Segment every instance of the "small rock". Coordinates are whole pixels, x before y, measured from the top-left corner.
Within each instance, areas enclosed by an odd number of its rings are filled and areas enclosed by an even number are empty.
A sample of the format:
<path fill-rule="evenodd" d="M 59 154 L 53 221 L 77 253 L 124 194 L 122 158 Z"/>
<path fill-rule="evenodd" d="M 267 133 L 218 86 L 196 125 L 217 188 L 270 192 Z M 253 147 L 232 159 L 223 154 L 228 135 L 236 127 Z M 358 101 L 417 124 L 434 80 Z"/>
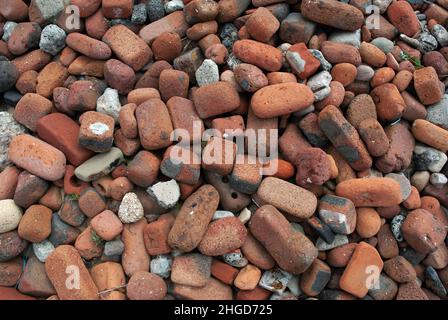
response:
<path fill-rule="evenodd" d="M 174 11 L 183 10 L 184 6 L 184 4 L 182 0 L 174 0 L 166 2 L 164 8 L 166 13 L 168 14 L 174 12 Z"/>
<path fill-rule="evenodd" d="M 118 215 L 120 219 L 123 223 L 132 223 L 136 222 L 141 219 L 144 215 L 144 210 L 142 205 L 140 201 L 135 193 L 130 192 L 126 194 L 123 198 L 119 208 Z"/>
<path fill-rule="evenodd" d="M 32 245 L 34 254 L 35 254 L 39 261 L 40 261 L 44 263 L 48 257 L 55 249 L 54 245 L 49 241 L 47 240 L 42 241 L 44 242 L 37 243 L 33 243 Z"/>
<path fill-rule="evenodd" d="M 201 65 L 196 71 L 195 76 L 196 74 L 196 80 L 198 84 L 200 87 L 220 81 L 219 80 L 219 70 L 217 65 L 213 60 L 209 59 L 205 59 Z"/>
<path fill-rule="evenodd" d="M 351 31 L 342 31 L 334 32 L 329 36 L 328 40 L 330 41 L 351 45 L 357 48 L 359 48 L 361 44 L 361 29 L 358 29 L 358 30 L 350 32 Z"/>
<path fill-rule="evenodd" d="M 246 224 L 251 219 L 252 213 L 248 208 L 244 208 L 239 214 L 238 217 L 243 224 Z"/>
<path fill-rule="evenodd" d="M 394 180 L 399 183 L 403 201 L 407 199 L 409 196 L 411 192 L 411 186 L 410 182 L 406 176 L 402 173 L 397 174 L 395 173 L 390 173 L 386 175 L 385 174 L 385 178 L 389 178 Z"/>
<path fill-rule="evenodd" d="M 448 96 L 446 93 L 441 100 L 435 104 L 428 106 L 426 110 L 427 110 L 427 115 L 426 120 L 445 129 L 448 129 Z"/>
<path fill-rule="evenodd" d="M 119 98 L 118 91 L 114 89 L 108 88 L 104 91 L 103 95 L 98 98 L 97 102 L 97 106 L 96 110 L 99 112 L 106 114 L 112 117 L 117 122 L 121 108 L 121 104 Z"/>
<path fill-rule="evenodd" d="M 124 243 L 120 240 L 113 240 L 115 241 L 110 241 L 105 243 L 104 248 L 104 255 L 108 256 L 109 257 L 115 256 L 119 256 L 123 253 L 124 249 Z"/>
<path fill-rule="evenodd" d="M 277 267 L 271 270 L 265 271 L 260 279 L 259 286 L 273 292 L 280 294 L 284 292 L 293 275 Z"/>
<path fill-rule="evenodd" d="M 411 184 L 417 188 L 417 190 L 421 192 L 426 186 L 428 184 L 430 177 L 430 173 L 427 171 L 416 171 L 411 178 Z"/>
<path fill-rule="evenodd" d="M 147 19 L 147 8 L 145 4 L 143 3 L 138 4 L 134 5 L 132 14 L 131 19 L 132 22 L 136 24 L 140 24 L 140 25 L 145 23 Z"/>
<path fill-rule="evenodd" d="M 8 90 L 14 86 L 19 76 L 17 69 L 13 64 L 6 60 L 0 60 L 0 93 L 2 93 Z"/>
<path fill-rule="evenodd" d="M 316 57 L 320 62 L 320 67 L 325 71 L 330 71 L 332 67 L 332 64 L 326 60 L 321 51 L 314 49 L 309 49 L 309 50 L 315 58 Z"/>
<path fill-rule="evenodd" d="M 18 24 L 18 23 L 11 21 L 7 21 L 4 25 L 3 29 L 3 33 L 2 40 L 6 42 L 7 43 L 14 29 Z"/>
<path fill-rule="evenodd" d="M 436 270 L 432 267 L 427 267 L 425 271 L 425 282 L 426 286 L 430 289 L 437 295 L 442 298 L 446 297 L 447 295 L 447 290 L 441 280 Z"/>
<path fill-rule="evenodd" d="M 316 242 L 315 247 L 320 251 L 327 251 L 344 245 L 348 243 L 349 241 L 346 235 L 338 234 L 336 234 L 333 242 L 332 243 L 328 243 L 323 239 L 319 237 Z"/>
<path fill-rule="evenodd" d="M 420 144 L 416 144 L 414 151 L 413 159 L 414 165 L 416 170 L 422 171 L 424 170 L 428 170 L 435 173 L 440 172 L 446 163 L 448 159 L 445 153 L 433 148 Z"/>
<path fill-rule="evenodd" d="M 370 81 L 373 77 L 375 73 L 375 72 L 370 66 L 366 65 L 361 65 L 357 67 L 357 71 L 356 80 L 361 81 Z"/>
<path fill-rule="evenodd" d="M 379 37 L 372 40 L 371 43 L 372 44 L 379 48 L 381 50 L 386 54 L 392 51 L 394 47 L 394 43 L 390 40 L 386 38 L 382 37 Z"/>
<path fill-rule="evenodd" d="M 237 250 L 237 251 L 226 254 L 222 255 L 224 262 L 234 267 L 241 268 L 245 267 L 248 263 L 248 261 L 241 252 L 242 251 Z"/>
<path fill-rule="evenodd" d="M 400 214 L 394 217 L 391 222 L 391 230 L 395 238 L 398 242 L 402 242 L 404 240 L 401 228 L 406 218 L 404 215 Z"/>
<path fill-rule="evenodd" d="M 15 204 L 14 200 L 10 199 L 6 199 L 4 200 L 0 200 L 0 234 L 3 233 L 14 230 L 17 228 L 22 218 L 22 209 Z"/>
<path fill-rule="evenodd" d="M 437 40 L 442 47 L 446 47 L 448 44 L 448 32 L 442 25 L 438 24 L 437 24 L 433 26 L 431 32 L 432 34 Z M 6 28 L 6 23 L 5 26 Z"/>
<path fill-rule="evenodd" d="M 320 101 L 326 98 L 331 92 L 330 86 L 329 86 L 332 79 L 332 78 L 331 74 L 327 71 L 323 71 L 314 75 L 310 78 L 308 79 L 307 86 L 313 91 L 314 95 L 316 101 Z"/>
<path fill-rule="evenodd" d="M 232 212 L 228 211 L 225 211 L 219 210 L 215 212 L 212 218 L 212 221 L 228 217 L 234 217 L 234 214 Z"/>
<path fill-rule="evenodd" d="M 430 177 L 430 180 L 431 184 L 438 188 L 442 188 L 448 181 L 447 177 L 444 174 L 440 173 L 432 173 Z"/>
<path fill-rule="evenodd" d="M 156 21 L 164 17 L 165 15 L 164 5 L 164 1 L 162 0 L 150 0 L 148 1 L 147 2 L 147 9 L 149 21 L 152 22 Z"/>
<path fill-rule="evenodd" d="M 171 273 L 171 269 L 173 261 L 173 258 L 169 255 L 157 255 L 151 259 L 150 269 L 151 273 L 153 273 L 163 278 L 169 278 Z"/>
<path fill-rule="evenodd" d="M 124 161 L 124 156 L 120 149 L 113 147 L 106 153 L 98 154 L 86 161 L 81 165 L 76 168 L 75 173 L 76 177 L 81 180 L 88 182 L 99 178 L 109 174 L 114 169 Z"/>
<path fill-rule="evenodd" d="M 418 41 L 420 42 L 419 49 L 424 53 L 430 52 L 437 49 L 438 45 L 437 39 L 429 33 L 425 32 L 421 33 L 418 37 Z"/>
<path fill-rule="evenodd" d="M 66 35 L 65 31 L 56 25 L 51 23 L 50 25 L 46 26 L 42 31 L 39 45 L 40 49 L 54 56 L 58 54 L 65 47 L 65 43 Z"/>
<path fill-rule="evenodd" d="M 165 182 L 159 182 L 155 184 L 147 189 L 148 194 L 163 208 L 168 209 L 172 208 L 176 205 L 179 200 L 181 195 L 179 186 L 175 179 Z"/>

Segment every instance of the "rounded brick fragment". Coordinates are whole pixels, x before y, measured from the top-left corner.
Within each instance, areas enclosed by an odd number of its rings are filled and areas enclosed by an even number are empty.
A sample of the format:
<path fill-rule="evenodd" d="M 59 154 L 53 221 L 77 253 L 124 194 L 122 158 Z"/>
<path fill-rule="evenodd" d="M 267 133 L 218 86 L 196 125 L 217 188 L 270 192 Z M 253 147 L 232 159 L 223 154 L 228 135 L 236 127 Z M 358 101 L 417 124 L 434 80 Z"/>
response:
<path fill-rule="evenodd" d="M 362 178 L 360 179 L 352 179 L 344 181 L 338 184 L 336 188 L 336 194 L 339 196 L 348 198 L 354 203 L 356 207 L 386 207 L 396 205 L 402 203 L 402 197 L 399 183 L 394 180 L 387 178 Z"/>
<path fill-rule="evenodd" d="M 190 252 L 198 246 L 205 233 L 213 215 L 218 207 L 219 201 L 219 194 L 215 188 L 211 185 L 204 185 L 187 198 L 181 208 L 178 214 L 168 237 L 168 242 L 171 247 L 186 252 Z"/>
<path fill-rule="evenodd" d="M 310 88 L 302 84 L 296 83 L 281 83 L 267 86 L 257 91 L 253 96 L 251 100 L 251 107 L 255 115 L 260 118 L 271 118 L 288 114 L 302 110 L 310 106 L 314 100 L 314 95 Z"/>
<path fill-rule="evenodd" d="M 240 103 L 240 97 L 234 87 L 227 82 L 220 81 L 218 82 L 201 87 L 196 90 L 193 95 L 193 101 L 197 112 L 201 119 L 205 119 L 214 116 L 233 111 L 239 107 Z"/>
<path fill-rule="evenodd" d="M 51 181 L 55 181 L 60 179 L 64 176 L 66 168 L 66 159 L 64 154 L 52 146 L 41 140 L 32 136 L 25 134 L 21 134 L 12 139 L 8 151 L 9 159 L 18 166 L 43 179 Z"/>
<path fill-rule="evenodd" d="M 65 245 L 61 245 L 52 252 L 45 262 L 45 269 L 48 276 L 58 295 L 59 299 L 64 300 L 96 300 L 99 298 L 97 294 L 98 290 L 77 250 L 73 246 Z M 79 286 L 77 285 L 78 290 L 66 285 L 69 283 L 76 284 L 72 282 L 67 282 L 67 272 L 73 275 L 76 271 L 76 279 L 79 279 Z"/>
<path fill-rule="evenodd" d="M 317 256 L 317 250 L 308 238 L 298 231 L 294 230 L 284 216 L 274 207 L 270 205 L 266 205 L 259 208 L 251 220 L 249 227 L 251 232 L 263 245 L 282 269 L 293 274 L 300 274 L 310 267 Z"/>

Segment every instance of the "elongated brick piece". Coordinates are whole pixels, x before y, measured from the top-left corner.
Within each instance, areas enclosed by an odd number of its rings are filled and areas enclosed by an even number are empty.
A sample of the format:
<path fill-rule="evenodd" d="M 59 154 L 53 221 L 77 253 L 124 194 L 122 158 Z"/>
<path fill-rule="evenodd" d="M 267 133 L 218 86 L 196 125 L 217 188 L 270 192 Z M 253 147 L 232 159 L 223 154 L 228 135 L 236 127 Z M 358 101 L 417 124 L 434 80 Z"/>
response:
<path fill-rule="evenodd" d="M 354 203 L 356 207 L 387 207 L 397 205 L 401 203 L 402 199 L 401 191 L 399 183 L 392 179 L 388 178 L 362 178 L 358 179 L 354 179 L 346 180 L 338 184 L 336 188 L 336 195 L 350 199 Z"/>
<path fill-rule="evenodd" d="M 347 3 L 330 0 L 303 0 L 301 6 L 301 12 L 304 17 L 310 20 L 339 29 L 350 31 L 354 31 L 361 28 L 364 22 L 364 15 L 359 9 Z"/>
<path fill-rule="evenodd" d="M 281 83 L 267 86 L 257 91 L 253 96 L 251 100 L 251 107 L 255 115 L 260 118 L 271 118 L 288 114 L 305 109 L 313 103 L 314 99 L 314 95 L 310 88 L 302 84 L 296 83 Z"/>
<path fill-rule="evenodd" d="M 180 250 L 184 252 L 189 252 L 196 248 L 202 239 L 212 218 L 213 215 L 218 207 L 219 201 L 219 195 L 217 190 L 211 185 L 204 185 L 185 200 L 177 216 L 173 226 L 168 236 L 168 243 L 172 248 Z"/>
<path fill-rule="evenodd" d="M 22 134 L 17 136 L 11 141 L 8 152 L 11 161 L 18 166 L 43 179 L 51 181 L 55 181 L 60 179 L 64 176 L 66 168 L 66 158 L 63 153 L 49 144 L 35 137 L 26 134 Z"/>
<path fill-rule="evenodd" d="M 288 221 L 276 208 L 270 205 L 266 205 L 259 208 L 251 220 L 249 227 L 251 232 L 257 240 L 259 240 L 271 255 L 281 268 L 288 272 L 295 274 L 300 274 L 307 270 L 313 262 L 317 256 L 317 250 L 311 241 L 304 235 L 298 231 L 293 229 Z"/>
<path fill-rule="evenodd" d="M 65 245 L 61 245 L 55 249 L 46 260 L 45 267 L 46 272 L 58 295 L 59 299 L 64 300 L 96 300 L 99 298 L 98 294 L 98 290 L 89 272 L 85 266 L 83 261 L 77 250 L 73 246 Z"/>
<path fill-rule="evenodd" d="M 269 204 L 274 206 L 278 209 L 302 219 L 306 219 L 312 216 L 317 206 L 317 199 L 315 195 L 309 191 L 296 185 L 275 177 L 267 177 L 262 182 L 256 193 L 256 199 L 259 205 Z"/>
<path fill-rule="evenodd" d="M 413 122 L 412 128 L 412 132 L 415 138 L 420 141 L 445 153 L 448 149 L 448 131 L 426 120 L 418 119 Z"/>
<path fill-rule="evenodd" d="M 233 52 L 237 58 L 247 63 L 256 65 L 257 66 L 268 71 L 277 71 L 281 69 L 283 57 L 281 51 L 273 46 L 252 40 L 239 40 L 235 42 L 233 48 Z"/>
<path fill-rule="evenodd" d="M 360 171 L 368 169 L 372 166 L 372 160 L 366 148 L 361 140 L 357 131 L 346 119 L 340 110 L 334 106 L 329 105 L 320 112 L 318 120 L 319 126 L 337 150 L 347 161 L 353 169 Z"/>
<path fill-rule="evenodd" d="M 107 31 L 102 40 L 109 45 L 113 52 L 117 57 L 136 71 L 140 70 L 152 57 L 152 52 L 149 46 L 144 41 L 128 28 L 122 25 L 116 25 Z"/>

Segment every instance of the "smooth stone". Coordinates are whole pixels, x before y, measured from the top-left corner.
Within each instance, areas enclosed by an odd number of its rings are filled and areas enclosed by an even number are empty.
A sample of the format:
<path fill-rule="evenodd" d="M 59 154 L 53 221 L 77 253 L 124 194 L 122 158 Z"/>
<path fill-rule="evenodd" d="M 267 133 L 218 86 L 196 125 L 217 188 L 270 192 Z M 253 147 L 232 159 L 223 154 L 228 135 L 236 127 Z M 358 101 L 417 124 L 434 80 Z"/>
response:
<path fill-rule="evenodd" d="M 147 193 L 156 201 L 158 205 L 165 209 L 169 209 L 175 207 L 179 200 L 181 195 L 179 186 L 175 179 L 165 182 L 159 182 L 155 184 L 147 189 Z"/>
<path fill-rule="evenodd" d="M 118 214 L 120 220 L 124 223 L 133 223 L 138 221 L 144 217 L 144 211 L 143 206 L 140 201 L 138 197 L 135 193 L 130 192 L 125 194 L 123 198 L 119 207 Z"/>
<path fill-rule="evenodd" d="M 43 242 L 37 243 L 32 243 L 33 251 L 38 260 L 44 263 L 48 257 L 55 249 L 55 248 L 51 241 L 45 240 Z"/>
<path fill-rule="evenodd" d="M 422 144 L 417 143 L 414 149 L 413 159 L 415 170 L 424 171 L 428 170 L 435 173 L 440 172 L 446 163 L 448 159 L 445 153 L 433 148 L 427 146 Z"/>
<path fill-rule="evenodd" d="M 212 218 L 213 221 L 216 220 L 228 217 L 234 217 L 234 214 L 232 212 L 228 211 L 219 210 L 215 212 Z"/>
<path fill-rule="evenodd" d="M 349 241 L 346 235 L 338 234 L 336 234 L 333 242 L 332 243 L 328 243 L 323 239 L 319 237 L 316 242 L 315 247 L 320 251 L 327 251 L 337 247 L 339 247 L 348 243 Z"/>
<path fill-rule="evenodd" d="M 121 108 L 121 104 L 119 98 L 118 91 L 114 89 L 108 88 L 104 91 L 104 92 L 102 96 L 99 97 L 97 101 L 97 105 L 96 109 L 98 112 L 106 114 L 112 117 L 117 122 Z"/>
<path fill-rule="evenodd" d="M 410 182 L 406 176 L 402 173 L 390 173 L 384 176 L 387 178 L 390 178 L 394 180 L 399 183 L 403 201 L 407 199 L 411 193 L 411 186 Z"/>
<path fill-rule="evenodd" d="M 293 275 L 277 267 L 271 270 L 268 270 L 264 272 L 259 282 L 259 286 L 267 290 L 280 294 L 284 292 Z"/>
<path fill-rule="evenodd" d="M 242 253 L 238 251 L 239 252 L 234 252 L 226 254 L 222 256 L 224 261 L 225 262 L 230 265 L 234 267 L 241 268 L 245 267 L 248 263 L 248 260 L 244 257 Z"/>
<path fill-rule="evenodd" d="M 107 175 L 115 169 L 119 165 L 124 161 L 124 157 L 122 152 L 119 148 L 113 147 L 107 152 L 99 154 L 91 158 L 76 168 L 75 173 L 76 177 L 81 180 L 87 182 L 94 180 Z"/>
<path fill-rule="evenodd" d="M 320 51 L 316 49 L 309 49 L 312 55 L 318 59 L 320 63 L 320 68 L 325 71 L 330 71 L 332 68 L 332 64 L 326 60 L 321 51 Z"/>
<path fill-rule="evenodd" d="M 394 47 L 394 43 L 390 40 L 386 38 L 383 37 L 379 37 L 374 39 L 370 42 L 373 46 L 374 45 L 386 54 L 392 51 Z"/>
<path fill-rule="evenodd" d="M 436 125 L 448 130 L 448 96 L 446 93 L 441 100 L 438 103 L 428 106 L 426 110 L 427 110 L 427 115 L 426 120 Z"/>
<path fill-rule="evenodd" d="M 307 82 L 307 86 L 313 91 L 315 98 L 316 101 L 320 101 L 326 98 L 331 93 L 330 82 L 332 81 L 332 77 L 330 73 L 327 71 L 323 71 L 316 74 L 309 78 Z"/>
<path fill-rule="evenodd" d="M 212 60 L 210 59 L 205 59 L 202 63 L 200 67 L 196 70 L 195 74 L 197 83 L 200 87 L 215 83 L 219 81 L 219 75 L 220 77 L 218 65 Z"/>
<path fill-rule="evenodd" d="M 440 173 L 432 173 L 430 177 L 430 180 L 431 184 L 435 186 L 435 187 L 442 188 L 448 181 L 447 177 L 444 174 Z"/>
<path fill-rule="evenodd" d="M 169 278 L 171 273 L 171 269 L 173 261 L 173 258 L 169 255 L 157 255 L 151 259 L 150 268 L 150 272 L 155 274 L 163 278 Z"/>
<path fill-rule="evenodd" d="M 120 240 L 112 240 L 114 241 L 109 241 L 105 243 L 104 248 L 104 254 L 109 257 L 114 256 L 119 256 L 123 253 L 124 249 L 124 243 Z"/>
<path fill-rule="evenodd" d="M 370 66 L 361 64 L 363 65 L 361 65 L 357 67 L 357 71 L 356 80 L 361 81 L 370 81 L 373 77 L 375 73 L 375 71 Z"/>
<path fill-rule="evenodd" d="M 359 48 L 361 44 L 361 29 L 359 29 L 352 32 L 348 31 L 340 31 L 334 32 L 329 36 L 328 40 L 334 42 L 350 45 L 355 46 L 353 47 Z"/>
<path fill-rule="evenodd" d="M 14 200 L 10 199 L 0 200 L 0 233 L 8 232 L 16 229 L 18 226 L 23 215 L 22 209 L 15 204 Z"/>

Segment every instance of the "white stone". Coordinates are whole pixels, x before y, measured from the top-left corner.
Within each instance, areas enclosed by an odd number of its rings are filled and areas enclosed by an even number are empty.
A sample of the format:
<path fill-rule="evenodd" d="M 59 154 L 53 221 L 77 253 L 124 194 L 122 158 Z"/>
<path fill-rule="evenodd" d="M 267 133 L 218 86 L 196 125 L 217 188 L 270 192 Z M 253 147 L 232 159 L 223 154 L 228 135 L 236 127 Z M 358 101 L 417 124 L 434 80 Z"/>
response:
<path fill-rule="evenodd" d="M 440 173 L 432 173 L 430 177 L 430 180 L 431 184 L 435 186 L 435 187 L 442 188 L 448 181 L 447 177 L 444 174 Z"/>
<path fill-rule="evenodd" d="M 173 261 L 173 258 L 169 255 L 157 255 L 151 259 L 150 268 L 151 273 L 153 273 L 163 278 L 169 278 Z"/>
<path fill-rule="evenodd" d="M 336 234 L 333 242 L 329 244 L 324 240 L 320 237 L 317 240 L 315 245 L 318 250 L 321 251 L 327 251 L 337 247 L 339 247 L 348 243 L 349 243 L 349 241 L 346 235 Z"/>
<path fill-rule="evenodd" d="M 176 205 L 179 200 L 181 195 L 179 186 L 177 182 L 173 179 L 166 182 L 159 182 L 151 186 L 147 189 L 147 193 L 163 208 L 168 209 L 172 208 Z"/>
<path fill-rule="evenodd" d="M 252 213 L 249 209 L 245 208 L 240 212 L 240 213 L 238 217 L 240 221 L 244 224 L 246 224 L 251 219 Z"/>
<path fill-rule="evenodd" d="M 144 210 L 142 205 L 140 201 L 135 193 L 130 192 L 126 194 L 123 198 L 119 207 L 118 215 L 120 219 L 123 223 L 133 223 L 139 221 L 144 215 Z"/>
<path fill-rule="evenodd" d="M 167 14 L 171 13 L 175 11 L 182 10 L 184 7 L 183 1 L 181 0 L 174 0 L 166 2 L 164 7 L 165 11 Z"/>
<path fill-rule="evenodd" d="M 424 165 L 424 168 L 416 168 L 419 170 L 428 170 L 432 172 L 440 172 L 446 163 L 448 159 L 445 153 L 441 151 L 431 147 L 418 143 L 414 146 L 414 158 L 415 156 L 414 162 L 417 166 L 421 161 Z"/>
<path fill-rule="evenodd" d="M 109 88 L 108 88 L 104 91 L 103 95 L 98 98 L 97 103 L 97 110 L 98 112 L 106 114 L 114 118 L 115 121 L 118 121 L 119 113 L 121 109 L 121 104 L 119 99 L 119 95 L 117 90 Z"/>
<path fill-rule="evenodd" d="M 36 243 L 32 243 L 33 251 L 38 260 L 44 263 L 48 257 L 55 249 L 54 245 L 49 241 L 47 240 L 42 241 L 44 242 Z"/>
<path fill-rule="evenodd" d="M 25 132 L 26 131 L 25 127 L 20 124 L 16 122 L 11 113 L 7 111 L 2 111 L 0 114 L 0 171 L 4 169 L 10 163 L 8 155 L 8 148 L 11 140 L 16 136 Z"/>
<path fill-rule="evenodd" d="M 39 44 L 40 49 L 54 56 L 64 49 L 65 45 L 66 35 L 65 31 L 55 24 L 51 24 L 47 26 L 42 30 L 40 41 Z"/>
<path fill-rule="evenodd" d="M 212 220 L 216 220 L 228 217 L 234 217 L 234 214 L 231 212 L 229 211 L 219 210 L 215 212 L 212 218 Z"/>
<path fill-rule="evenodd" d="M 382 14 L 386 12 L 387 9 L 392 2 L 392 0 L 372 0 L 372 4 L 380 9 L 380 13 Z"/>
<path fill-rule="evenodd" d="M 200 87 L 215 83 L 219 81 L 219 70 L 218 66 L 213 60 L 209 59 L 205 59 L 199 68 L 197 69 L 195 74 L 197 83 Z"/>
<path fill-rule="evenodd" d="M 17 228 L 22 218 L 22 209 L 15 204 L 14 200 L 10 199 L 0 200 L 0 234 L 14 230 Z"/>
<path fill-rule="evenodd" d="M 354 31 L 340 31 L 334 32 L 330 35 L 328 40 L 333 42 L 345 44 L 353 46 L 357 48 L 359 48 L 361 44 L 361 29 L 358 29 Z"/>
<path fill-rule="evenodd" d="M 408 198 L 411 193 L 411 184 L 407 177 L 402 173 L 390 173 L 384 176 L 387 178 L 389 178 L 394 180 L 399 183 L 402 196 L 402 201 L 404 201 Z"/>
<path fill-rule="evenodd" d="M 285 290 L 293 275 L 277 267 L 271 270 L 268 270 L 264 272 L 259 282 L 259 286 L 268 290 L 275 293 L 282 294 Z"/>
<path fill-rule="evenodd" d="M 296 275 L 293 275 L 287 285 L 287 287 L 291 292 L 291 293 L 297 297 L 302 296 L 302 291 L 301 291 L 299 283 L 300 283 L 300 277 Z"/>
<path fill-rule="evenodd" d="M 309 78 L 308 83 L 307 81 L 307 86 L 313 91 L 315 98 L 316 101 L 320 101 L 324 99 L 331 93 L 330 82 L 332 81 L 332 77 L 330 73 L 327 71 L 322 71 L 318 73 Z"/>

